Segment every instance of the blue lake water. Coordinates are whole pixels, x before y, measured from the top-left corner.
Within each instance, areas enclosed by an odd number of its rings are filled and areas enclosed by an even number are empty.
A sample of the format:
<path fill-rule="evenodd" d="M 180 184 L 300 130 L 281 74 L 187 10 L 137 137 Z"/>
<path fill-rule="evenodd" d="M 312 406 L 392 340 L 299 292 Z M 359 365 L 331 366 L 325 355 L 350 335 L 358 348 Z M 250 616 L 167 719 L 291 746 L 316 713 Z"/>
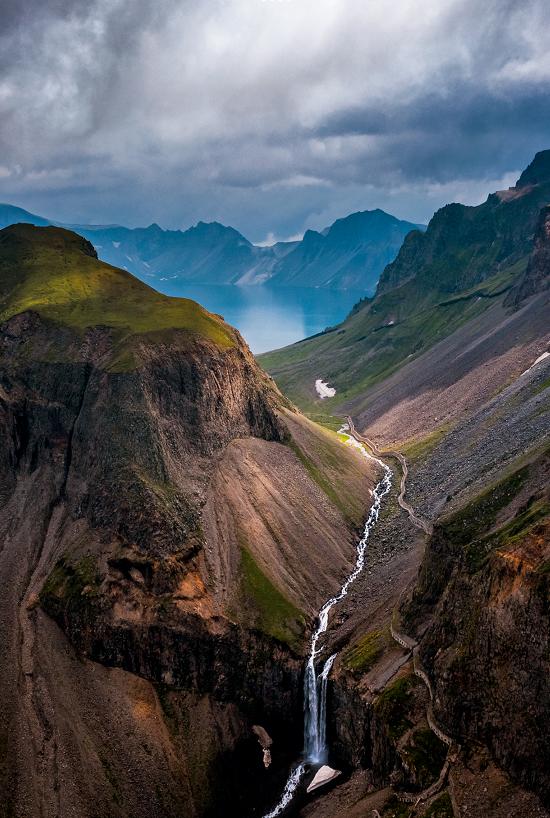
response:
<path fill-rule="evenodd" d="M 342 321 L 354 305 L 366 293 L 353 290 L 329 290 L 312 288 L 216 285 L 191 284 L 174 279 L 165 281 L 155 280 L 153 286 L 166 294 L 194 299 L 210 311 L 222 315 L 226 321 L 239 330 L 255 354 L 278 348 L 319 332 Z"/>

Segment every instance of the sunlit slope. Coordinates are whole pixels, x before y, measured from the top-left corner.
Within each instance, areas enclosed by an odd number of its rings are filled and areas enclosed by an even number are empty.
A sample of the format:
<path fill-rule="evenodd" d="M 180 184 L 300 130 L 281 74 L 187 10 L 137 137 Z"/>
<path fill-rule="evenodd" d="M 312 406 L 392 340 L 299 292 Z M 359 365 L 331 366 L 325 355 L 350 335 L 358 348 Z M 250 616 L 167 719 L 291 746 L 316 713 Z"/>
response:
<path fill-rule="evenodd" d="M 410 282 L 381 296 L 354 312 L 340 325 L 333 330 L 282 349 L 259 356 L 260 363 L 274 378 L 282 391 L 302 408 L 310 412 L 335 410 L 344 402 L 362 393 L 391 374 L 405 362 L 418 356 L 459 327 L 484 311 L 497 298 L 509 289 L 511 284 L 526 266 L 525 258 L 474 288 L 445 297 L 442 293 L 430 291 L 422 294 L 414 282 Z M 336 397 L 323 400 L 321 406 L 315 393 L 314 382 L 320 376 L 336 388 Z"/>
<path fill-rule="evenodd" d="M 211 314 L 189 299 L 167 297 L 155 291 L 128 273 L 98 260 L 92 245 L 72 232 L 57 227 L 36 227 L 26 224 L 19 224 L 0 230 L 0 320 L 5 320 L 19 313 L 31 310 L 45 318 L 78 331 L 94 326 L 112 327 L 116 339 L 129 335 L 173 329 L 187 331 L 189 335 L 207 339 L 222 347 L 233 346 L 235 337 L 233 330 L 218 317 Z"/>

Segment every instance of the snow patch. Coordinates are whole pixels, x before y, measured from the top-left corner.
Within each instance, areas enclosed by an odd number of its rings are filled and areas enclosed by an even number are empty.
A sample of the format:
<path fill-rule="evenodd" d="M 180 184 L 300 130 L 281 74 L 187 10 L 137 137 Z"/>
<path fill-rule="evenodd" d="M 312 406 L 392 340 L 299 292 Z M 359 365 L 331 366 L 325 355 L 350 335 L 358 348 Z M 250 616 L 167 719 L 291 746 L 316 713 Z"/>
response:
<path fill-rule="evenodd" d="M 334 397 L 336 393 L 336 389 L 331 387 L 325 382 L 321 379 L 317 379 L 315 382 L 315 388 L 318 394 L 321 399 Z"/>
<path fill-rule="evenodd" d="M 550 357 L 550 352 L 546 351 L 538 357 L 528 369 L 523 372 L 520 376 L 521 377 L 526 374 L 538 364 L 547 358 Z"/>

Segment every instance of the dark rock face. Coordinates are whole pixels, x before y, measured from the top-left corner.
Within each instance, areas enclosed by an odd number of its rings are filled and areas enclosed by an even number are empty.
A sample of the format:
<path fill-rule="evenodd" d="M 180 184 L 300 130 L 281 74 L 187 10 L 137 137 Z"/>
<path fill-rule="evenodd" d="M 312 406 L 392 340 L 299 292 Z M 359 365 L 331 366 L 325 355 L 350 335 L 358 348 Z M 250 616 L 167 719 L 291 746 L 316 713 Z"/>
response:
<path fill-rule="evenodd" d="M 544 488 L 548 482 L 548 460 L 547 456 L 515 473 L 436 527 L 425 554 L 418 588 L 404 611 L 410 626 L 431 614 L 431 623 L 421 641 L 421 655 L 434 687 L 436 716 L 447 731 L 459 741 L 475 740 L 487 745 L 496 762 L 517 781 L 548 800 L 550 757 L 546 725 L 550 716 L 549 651 L 550 615 L 548 498 Z"/>
<path fill-rule="evenodd" d="M 545 182 L 550 178 L 550 150 L 544 150 L 537 153 L 532 161 L 522 173 L 516 184 L 517 187 L 520 188 Z"/>
<path fill-rule="evenodd" d="M 177 341 L 162 346 L 141 344 L 142 365 L 130 372 L 107 372 L 97 362 L 102 346 L 109 346 L 109 331 L 92 331 L 93 337 L 80 345 L 68 330 L 58 330 L 58 339 L 74 357 L 68 362 L 37 362 L 24 353 L 30 346 L 47 348 L 52 330 L 33 314 L 16 316 L 1 327 L 3 411 L 2 438 L 8 443 L 3 449 L 2 485 L 5 493 L 18 475 L 29 475 L 48 458 L 56 461 L 62 493 L 75 519 L 85 516 L 93 528 L 107 528 L 123 542 L 136 544 L 153 554 L 182 550 L 196 534 L 200 504 L 196 495 L 207 480 L 213 457 L 231 440 L 240 436 L 256 435 L 268 440 L 283 440 L 286 433 L 275 413 L 267 385 L 255 369 L 249 353 L 236 347 L 222 352 L 209 344 L 179 351 Z"/>
<path fill-rule="evenodd" d="M 219 780 L 231 779 L 234 793 L 245 791 L 225 812 L 239 816 L 275 793 L 286 747 L 297 753 L 301 738 L 301 661 L 271 638 L 232 624 L 213 604 L 205 617 L 193 612 L 187 598 L 173 601 L 184 578 L 208 585 L 200 555 L 205 543 L 200 516 L 209 477 L 229 440 L 254 436 L 282 442 L 288 433 L 275 412 L 280 398 L 242 343 L 224 350 L 210 342 L 174 332 L 161 343 L 142 337 L 135 349 L 136 366 L 116 371 L 102 365 L 113 343 L 109 328 L 94 327 L 81 335 L 30 312 L 14 316 L 0 327 L 0 531 L 3 547 L 0 569 L 2 585 L 10 589 L 0 604 L 0 619 L 5 633 L 14 633 L 13 654 L 8 643 L 0 650 L 1 701 L 0 712 L 0 790 L 11 805 L 18 797 L 9 784 L 19 764 L 34 768 L 25 732 L 18 733 L 15 694 L 22 663 L 17 644 L 32 643 L 37 603 L 62 627 L 80 657 L 129 672 L 179 696 L 195 696 L 215 713 L 229 707 L 230 717 L 209 716 L 201 731 L 217 741 L 209 749 L 208 768 L 218 766 Z M 265 723 L 276 740 L 274 772 L 246 791 L 244 784 L 251 723 Z M 193 797 L 174 791 L 174 804 L 184 798 L 191 815 L 220 814 L 225 787 L 210 791 L 197 786 L 198 767 L 185 773 L 195 788 Z M 36 665 L 27 684 L 41 686 L 32 699 L 48 698 L 41 670 Z M 26 597 L 29 601 L 28 614 L 18 614 L 18 601 Z M 4 738 L 5 726 L 19 750 L 12 752 Z M 194 715 L 182 703 L 185 724 Z M 29 783 L 34 798 L 42 785 Z M 39 807 L 28 806 L 28 815 L 38 814 Z M 102 814 L 127 815 L 119 810 Z"/>
<path fill-rule="evenodd" d="M 541 210 L 535 235 L 533 251 L 531 255 L 524 275 L 518 283 L 509 293 L 505 303 L 517 307 L 527 298 L 550 287 L 550 205 Z"/>

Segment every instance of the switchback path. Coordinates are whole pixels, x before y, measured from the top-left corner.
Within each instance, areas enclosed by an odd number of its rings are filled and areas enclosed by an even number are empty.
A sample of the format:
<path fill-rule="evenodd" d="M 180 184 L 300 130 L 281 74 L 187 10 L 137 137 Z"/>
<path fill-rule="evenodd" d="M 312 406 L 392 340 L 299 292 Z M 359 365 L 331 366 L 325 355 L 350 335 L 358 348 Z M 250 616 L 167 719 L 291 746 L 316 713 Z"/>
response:
<path fill-rule="evenodd" d="M 390 628 L 392 638 L 412 656 L 414 673 L 423 681 L 429 691 L 429 701 L 426 710 L 426 715 L 429 728 L 449 748 L 446 759 L 437 781 L 421 793 L 398 793 L 397 797 L 402 801 L 412 803 L 416 805 L 429 799 L 442 789 L 445 783 L 453 757 L 454 743 L 453 739 L 444 732 L 435 720 L 433 712 L 433 690 L 430 680 L 420 663 L 418 652 L 418 644 L 414 639 L 396 630 L 391 621 Z M 347 421 L 350 433 L 358 442 L 366 444 L 375 456 L 382 459 L 390 457 L 399 460 L 402 472 L 398 502 L 400 507 L 407 512 L 413 525 L 429 536 L 433 530 L 433 525 L 428 521 L 418 516 L 405 498 L 408 469 L 406 460 L 402 453 L 395 450 L 381 450 L 367 437 L 358 433 L 356 429 L 352 418 L 348 416 Z"/>
<path fill-rule="evenodd" d="M 401 467 L 401 473 L 400 493 L 398 497 L 399 506 L 409 515 L 411 522 L 429 536 L 432 532 L 433 526 L 430 522 L 418 516 L 410 505 L 405 499 L 406 487 L 406 483 L 408 476 L 408 466 L 405 458 L 403 454 L 395 450 L 379 450 L 373 442 L 365 436 L 357 432 L 352 418 L 348 416 L 347 421 L 351 435 L 358 441 L 366 444 L 376 457 L 382 458 L 387 457 L 391 457 L 397 459 Z"/>

